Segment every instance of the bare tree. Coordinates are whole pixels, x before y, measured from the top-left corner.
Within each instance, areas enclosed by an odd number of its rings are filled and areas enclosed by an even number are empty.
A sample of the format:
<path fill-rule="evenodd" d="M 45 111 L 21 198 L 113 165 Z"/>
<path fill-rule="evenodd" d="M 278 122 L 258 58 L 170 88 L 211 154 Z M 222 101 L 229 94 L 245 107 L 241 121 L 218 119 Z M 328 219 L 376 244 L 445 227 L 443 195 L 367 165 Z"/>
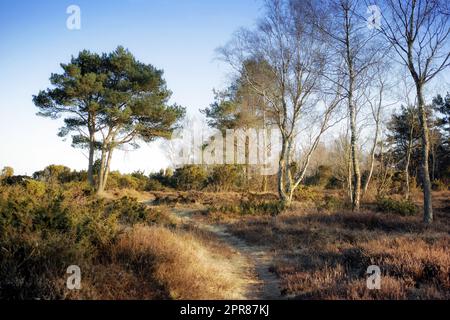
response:
<path fill-rule="evenodd" d="M 389 95 L 393 86 L 389 82 L 388 71 L 391 67 L 391 65 L 387 63 L 379 61 L 376 70 L 373 83 L 368 89 L 367 93 L 365 93 L 366 99 L 369 106 L 370 115 L 375 126 L 373 139 L 369 154 L 369 170 L 364 184 L 362 196 L 364 197 L 367 191 L 371 181 L 375 167 L 376 153 L 377 149 L 380 145 L 380 130 L 382 129 L 383 121 L 383 116 L 387 107 L 395 105 L 396 101 L 387 102 L 386 99 Z M 372 88 L 375 92 L 372 96 Z"/>
<path fill-rule="evenodd" d="M 378 51 L 385 51 L 377 47 L 374 38 L 374 32 L 368 29 L 367 25 L 360 15 L 364 7 L 362 1 L 354 0 L 331 0 L 316 5 L 322 9 L 315 9 L 319 16 L 316 20 L 320 29 L 326 36 L 326 40 L 329 45 L 330 50 L 334 52 L 334 59 L 330 62 L 334 67 L 334 71 L 341 75 L 344 79 L 341 85 L 341 92 L 347 103 L 350 132 L 351 168 L 353 176 L 352 206 L 353 210 L 358 210 L 360 206 L 361 188 L 361 177 L 359 156 L 358 133 L 360 129 L 357 124 L 357 115 L 362 106 L 361 101 L 365 89 L 369 86 L 373 76 L 371 73 L 380 56 L 374 53 Z"/>
<path fill-rule="evenodd" d="M 373 119 L 375 126 L 375 131 L 372 146 L 369 155 L 369 171 L 363 187 L 363 198 L 366 193 L 368 189 L 373 173 L 375 160 L 375 154 L 377 146 L 378 146 L 380 129 L 382 109 L 383 109 L 383 96 L 385 89 L 385 79 L 379 78 L 379 84 L 376 100 L 372 100 L 372 97 L 369 97 L 368 102 L 370 106 Z"/>
<path fill-rule="evenodd" d="M 311 155 L 316 149 L 322 135 L 332 124 L 332 115 L 340 102 L 336 94 L 331 99 L 325 92 L 325 86 L 330 84 L 323 78 L 326 59 L 324 42 L 313 36 L 313 26 L 308 20 L 308 3 L 304 1 L 272 0 L 266 2 L 266 15 L 260 22 L 255 31 L 243 29 L 236 33 L 234 39 L 225 47 L 219 50 L 222 59 L 229 63 L 247 82 L 249 86 L 254 92 L 262 97 L 267 107 L 267 113 L 275 122 L 281 134 L 281 143 L 278 174 L 278 192 L 281 199 L 285 204 L 290 205 L 294 192 L 304 177 Z M 296 136 L 298 123 L 302 116 L 313 111 L 321 112 L 322 115 L 318 123 L 319 129 L 316 136 L 311 142 L 311 148 L 305 152 L 301 169 L 293 175 L 290 168 Z M 260 66 L 264 64 L 264 77 L 260 69 L 257 73 L 247 67 L 249 60 L 256 60 Z"/>
<path fill-rule="evenodd" d="M 447 0 L 412 0 L 408 1 L 396 0 L 386 0 L 380 3 L 383 20 L 379 31 L 392 46 L 403 65 L 407 67 L 415 84 L 420 125 L 421 129 L 422 151 L 422 157 L 421 161 L 424 202 L 424 222 L 431 223 L 433 219 L 431 185 L 429 169 L 429 156 L 430 144 L 424 93 L 425 86 L 438 74 L 450 65 L 450 52 L 447 41 L 450 31 L 449 21 L 450 13 Z"/>

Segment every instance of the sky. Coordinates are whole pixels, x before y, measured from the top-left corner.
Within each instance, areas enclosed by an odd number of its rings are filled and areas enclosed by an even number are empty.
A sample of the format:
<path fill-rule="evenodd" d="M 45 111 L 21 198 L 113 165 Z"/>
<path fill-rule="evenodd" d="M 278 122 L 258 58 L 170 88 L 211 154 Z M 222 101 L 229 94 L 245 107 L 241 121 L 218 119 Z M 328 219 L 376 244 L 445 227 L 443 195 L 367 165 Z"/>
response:
<path fill-rule="evenodd" d="M 194 115 L 213 101 L 213 90 L 225 87 L 228 80 L 228 68 L 216 58 L 215 49 L 225 44 L 239 27 L 253 27 L 262 11 L 262 0 L 104 0 L 88 1 L 42 0 L 38 1 L 0 0 L 0 167 L 12 166 L 17 174 L 30 174 L 50 164 L 61 164 L 78 170 L 87 168 L 86 153 L 71 147 L 70 137 L 65 141 L 57 136 L 58 128 L 62 126 L 62 120 L 53 120 L 36 116 L 37 110 L 32 101 L 32 95 L 51 86 L 49 80 L 51 73 L 61 73 L 60 63 L 69 63 L 71 56 L 84 49 L 99 53 L 112 51 L 119 45 L 126 47 L 139 60 L 164 70 L 164 75 L 169 89 L 173 91 L 171 101 L 186 107 L 189 114 Z M 138 151 L 115 152 L 111 165 L 112 169 L 127 172 L 142 170 L 148 173 L 170 165 L 159 142 L 148 145 L 144 143 Z M 70 5 L 77 5 L 81 10 L 81 28 L 77 30 L 67 29 L 66 22 L 70 15 L 66 11 Z"/>

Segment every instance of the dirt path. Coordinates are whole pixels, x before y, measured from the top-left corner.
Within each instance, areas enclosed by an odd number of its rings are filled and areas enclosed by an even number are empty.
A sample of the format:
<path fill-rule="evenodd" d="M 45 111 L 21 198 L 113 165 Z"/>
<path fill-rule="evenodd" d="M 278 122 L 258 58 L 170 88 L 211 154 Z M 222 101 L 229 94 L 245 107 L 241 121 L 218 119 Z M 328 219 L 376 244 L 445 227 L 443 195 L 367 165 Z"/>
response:
<path fill-rule="evenodd" d="M 273 256 L 268 248 L 259 246 L 249 245 L 243 240 L 233 235 L 227 231 L 226 227 L 219 225 L 212 225 L 192 217 L 193 213 L 198 212 L 198 209 L 173 208 L 173 213 L 178 217 L 182 219 L 183 223 L 194 226 L 199 229 L 212 233 L 229 246 L 238 256 L 233 263 L 239 264 L 243 274 L 252 274 L 246 278 L 247 286 L 245 298 L 252 300 L 265 299 L 272 300 L 283 299 L 279 287 L 279 280 L 277 276 L 269 270 L 273 263 Z"/>

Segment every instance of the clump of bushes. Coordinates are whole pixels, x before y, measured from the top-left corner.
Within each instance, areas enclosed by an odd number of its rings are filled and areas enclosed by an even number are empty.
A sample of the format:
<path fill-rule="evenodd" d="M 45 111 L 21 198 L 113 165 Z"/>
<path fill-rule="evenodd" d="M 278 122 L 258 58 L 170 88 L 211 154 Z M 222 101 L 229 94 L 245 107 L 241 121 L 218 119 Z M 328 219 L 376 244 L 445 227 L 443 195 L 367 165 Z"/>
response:
<path fill-rule="evenodd" d="M 210 213 L 222 213 L 240 215 L 269 215 L 274 216 L 279 214 L 283 212 L 286 208 L 284 203 L 278 200 L 269 200 L 250 195 L 250 196 L 241 198 L 238 204 L 212 205 L 208 208 Z"/>
<path fill-rule="evenodd" d="M 131 189 L 141 191 L 147 191 L 147 186 L 149 179 L 143 172 L 139 171 L 134 172 L 131 174 L 122 174 L 118 171 L 114 171 L 109 174 L 107 185 L 107 189 Z"/>
<path fill-rule="evenodd" d="M 233 190 L 242 185 L 244 179 L 242 167 L 237 165 L 218 165 L 213 167 L 208 177 L 207 183 L 209 187 L 215 191 L 228 191 Z"/>
<path fill-rule="evenodd" d="M 444 181 L 437 179 L 432 182 L 432 189 L 435 191 L 444 191 L 449 189 L 449 185 L 444 182 Z"/>
<path fill-rule="evenodd" d="M 408 200 L 397 200 L 387 197 L 382 197 L 377 199 L 377 210 L 383 212 L 393 213 L 398 214 L 404 216 L 409 216 L 417 214 L 417 207 L 412 201 Z"/>
<path fill-rule="evenodd" d="M 87 173 L 84 171 L 76 171 L 62 165 L 50 165 L 40 171 L 33 173 L 33 179 L 49 183 L 67 183 L 76 181 L 80 182 L 81 181 L 85 181 L 87 178 Z"/>
<path fill-rule="evenodd" d="M 162 210 L 149 210 L 135 199 L 126 197 L 116 200 L 97 199 L 88 186 L 82 183 L 73 183 L 61 185 L 27 179 L 26 183 L 13 185 L 0 185 L 0 247 L 2 251 L 0 255 L 0 299 L 32 299 L 36 298 L 47 299 L 60 299 L 64 297 L 65 286 L 59 282 L 65 275 L 65 270 L 69 265 L 76 264 L 86 271 L 94 263 L 100 261 L 111 246 L 116 242 L 124 227 L 138 224 L 155 224 L 161 221 L 168 222 Z"/>
<path fill-rule="evenodd" d="M 331 179 L 333 178 L 333 174 L 332 169 L 330 166 L 322 165 L 320 165 L 317 169 L 315 173 L 313 175 L 306 177 L 305 182 L 306 185 L 314 186 L 318 186 L 324 188 L 329 184 Z"/>
<path fill-rule="evenodd" d="M 308 186 L 306 186 L 302 185 L 298 187 L 293 196 L 294 200 L 304 202 L 308 201 L 315 202 L 322 199 L 323 196 L 321 192 L 319 192 Z"/>
<path fill-rule="evenodd" d="M 195 165 L 188 165 L 176 169 L 171 179 L 173 187 L 179 190 L 199 190 L 204 187 L 208 177 L 207 173 L 203 166 Z"/>
<path fill-rule="evenodd" d="M 346 206 L 343 200 L 335 196 L 331 195 L 326 195 L 322 198 L 324 199 L 319 199 L 316 203 L 317 209 L 320 211 L 334 211 L 345 208 Z"/>
<path fill-rule="evenodd" d="M 147 183 L 146 186 L 145 191 L 163 191 L 167 189 L 167 187 L 160 182 L 161 181 L 155 179 L 149 178 Z"/>
<path fill-rule="evenodd" d="M 285 210 L 285 206 L 283 202 L 279 201 L 267 201 L 263 200 L 257 201 L 248 200 L 246 201 L 241 201 L 239 208 L 240 208 L 240 213 L 244 215 L 270 215 L 274 216 L 280 214 Z"/>

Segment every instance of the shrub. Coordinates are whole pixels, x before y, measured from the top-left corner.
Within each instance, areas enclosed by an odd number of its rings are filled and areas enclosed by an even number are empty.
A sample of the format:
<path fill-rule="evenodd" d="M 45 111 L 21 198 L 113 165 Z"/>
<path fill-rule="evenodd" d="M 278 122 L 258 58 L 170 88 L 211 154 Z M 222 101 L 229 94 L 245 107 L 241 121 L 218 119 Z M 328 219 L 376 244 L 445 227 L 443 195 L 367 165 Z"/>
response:
<path fill-rule="evenodd" d="M 327 186 L 329 184 L 330 180 L 333 176 L 332 172 L 332 168 L 329 166 L 324 165 L 320 165 L 312 176 L 307 177 L 305 180 L 305 184 L 307 185 L 318 186 L 323 188 Z"/>
<path fill-rule="evenodd" d="M 172 187 L 172 182 L 173 172 L 170 168 L 165 170 L 161 170 L 157 173 L 154 173 L 150 174 L 150 183 L 152 183 L 152 181 L 156 181 L 160 183 L 162 186 L 167 187 Z"/>
<path fill-rule="evenodd" d="M 181 190 L 199 190 L 203 188 L 207 179 L 207 173 L 205 169 L 201 166 L 195 165 L 188 165 L 176 169 L 172 178 L 172 183 L 175 188 Z"/>
<path fill-rule="evenodd" d="M 5 166 L 1 171 L 0 175 L 0 179 L 9 178 L 7 177 L 12 177 L 14 174 L 14 169 L 11 167 Z"/>
<path fill-rule="evenodd" d="M 145 191 L 164 191 L 166 188 L 161 182 L 155 179 L 151 178 L 147 181 L 145 188 Z"/>
<path fill-rule="evenodd" d="M 141 191 L 146 191 L 147 185 L 149 178 L 145 176 L 142 172 L 135 172 L 131 174 L 122 174 L 118 171 L 114 171 L 109 174 L 107 185 L 107 189 L 111 190 L 112 189 L 131 189 Z"/>
<path fill-rule="evenodd" d="M 224 213 L 228 214 L 249 215 L 268 215 L 275 216 L 281 213 L 285 210 L 285 206 L 282 201 L 276 200 L 269 200 L 258 198 L 251 195 L 247 198 L 243 197 L 238 204 L 215 205 L 209 206 L 209 213 Z"/>
<path fill-rule="evenodd" d="M 294 200 L 301 201 L 316 201 L 321 199 L 322 197 L 322 193 L 317 192 L 317 191 L 307 186 L 300 185 L 297 189 L 294 194 Z"/>
<path fill-rule="evenodd" d="M 382 212 L 395 213 L 404 216 L 409 216 L 413 215 L 417 213 L 417 209 L 416 205 L 412 202 L 407 200 L 397 200 L 390 198 L 385 197 L 377 199 L 377 209 Z"/>
<path fill-rule="evenodd" d="M 107 206 L 106 210 L 111 215 L 116 213 L 121 223 L 130 225 L 139 224 L 137 223 L 146 224 L 150 224 L 157 223 L 161 222 L 161 211 L 156 209 L 150 209 L 144 204 L 138 202 L 137 199 L 125 196 L 120 199 L 111 201 Z"/>
<path fill-rule="evenodd" d="M 339 198 L 332 195 L 325 195 L 322 200 L 316 201 L 317 209 L 320 211 L 324 211 L 322 210 L 329 211 L 334 211 L 345 208 L 345 203 Z"/>
<path fill-rule="evenodd" d="M 283 203 L 279 201 L 253 201 L 249 200 L 247 201 L 241 201 L 240 206 L 240 213 L 244 215 L 270 215 L 275 216 L 279 214 L 284 211 L 285 207 Z"/>
<path fill-rule="evenodd" d="M 86 174 L 82 170 L 81 172 L 73 171 L 69 168 L 65 166 L 61 165 L 48 165 L 44 170 L 33 173 L 33 179 L 49 183 L 66 183 L 74 181 L 81 181 L 85 178 L 87 178 Z"/>
<path fill-rule="evenodd" d="M 84 270 L 89 269 L 93 262 L 98 263 L 107 253 L 109 248 L 116 242 L 123 227 L 120 223 L 131 225 L 138 223 L 153 224 L 165 221 L 170 222 L 161 210 L 150 210 L 132 198 L 125 198 L 114 200 L 97 199 L 86 184 L 74 183 L 61 185 L 29 180 L 23 184 L 9 185 L 0 185 L 0 298 L 27 299 L 43 298 L 48 299 L 61 299 L 65 297 L 64 287 L 60 282 L 68 265 L 77 264 Z"/>
<path fill-rule="evenodd" d="M 449 187 L 444 181 L 437 179 L 432 182 L 432 189 L 435 191 L 445 191 L 449 189 Z"/>
<path fill-rule="evenodd" d="M 241 167 L 236 165 L 218 165 L 213 167 L 211 172 L 208 178 L 208 186 L 211 186 L 214 190 L 219 191 L 228 191 L 236 189 L 240 185 L 242 184 L 243 177 L 242 172 L 243 172 Z"/>

